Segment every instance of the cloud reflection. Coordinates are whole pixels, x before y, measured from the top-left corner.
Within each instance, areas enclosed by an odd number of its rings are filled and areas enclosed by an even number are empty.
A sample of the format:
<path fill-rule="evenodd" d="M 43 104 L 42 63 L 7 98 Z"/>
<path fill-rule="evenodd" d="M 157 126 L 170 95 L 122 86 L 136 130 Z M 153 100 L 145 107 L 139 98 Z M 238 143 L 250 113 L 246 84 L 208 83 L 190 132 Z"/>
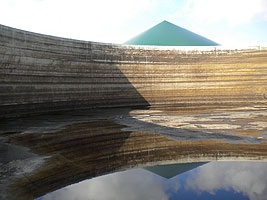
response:
<path fill-rule="evenodd" d="M 250 200 L 266 200 L 267 194 L 267 167 L 266 163 L 260 162 L 211 162 L 195 171 L 191 172 L 186 181 L 186 188 L 192 190 L 200 192 L 206 191 L 214 195 L 216 191 L 220 189 L 228 190 L 232 189 L 236 192 L 241 193 L 249 197 Z"/>
<path fill-rule="evenodd" d="M 51 200 L 55 199 L 59 200 L 72 199 L 70 200 L 79 199 L 108 200 L 138 200 L 142 199 L 147 200 L 165 200 L 169 199 L 169 195 L 165 192 L 166 190 L 176 192 L 179 187 L 178 181 L 173 181 L 162 178 L 154 174 L 143 169 L 134 169 L 123 172 L 116 173 L 81 182 L 77 184 L 72 185 L 60 190 L 51 193 L 44 196 L 41 200 Z M 168 184 L 164 184 L 167 182 L 168 180 Z"/>
<path fill-rule="evenodd" d="M 208 197 L 202 192 L 207 192 L 212 196 L 209 198 L 217 198 L 223 193 L 217 192 L 223 190 L 224 194 L 229 193 L 231 198 L 235 198 L 238 193 L 243 196 L 249 197 L 250 200 L 266 200 L 267 192 L 267 163 L 261 162 L 211 162 L 188 172 L 177 176 L 170 179 L 166 179 L 149 171 L 142 169 L 134 169 L 107 175 L 88 180 L 78 183 L 48 194 L 41 198 L 43 200 L 66 200 L 84 199 L 97 200 L 140 200 L 138 199 L 150 200 L 185 199 L 188 197 L 193 197 L 199 199 L 205 199 Z"/>

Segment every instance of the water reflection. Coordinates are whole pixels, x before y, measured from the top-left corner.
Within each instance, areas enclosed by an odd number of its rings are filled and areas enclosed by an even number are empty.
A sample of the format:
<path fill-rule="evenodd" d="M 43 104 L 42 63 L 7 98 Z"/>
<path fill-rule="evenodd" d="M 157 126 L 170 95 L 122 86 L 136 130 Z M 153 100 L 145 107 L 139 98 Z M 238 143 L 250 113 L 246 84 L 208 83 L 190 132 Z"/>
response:
<path fill-rule="evenodd" d="M 48 194 L 38 199 L 40 200 L 65 199 L 84 199 L 107 200 L 112 199 L 121 200 L 158 199 L 162 200 L 183 199 L 239 199 L 261 200 L 266 199 L 267 193 L 267 163 L 261 162 L 212 162 L 205 164 L 203 163 L 198 167 L 170 178 L 166 178 L 150 171 L 146 169 L 133 169 L 122 172 L 119 172 L 80 182 Z M 171 169 L 169 165 L 161 166 L 161 172 L 165 168 L 167 171 Z M 176 168 L 184 168 L 181 163 Z"/>
<path fill-rule="evenodd" d="M 145 167 L 146 170 L 151 171 L 151 172 L 167 179 L 169 179 L 190 170 L 198 167 L 207 163 L 208 162 L 198 162 L 194 163 L 180 163 L 176 164 L 160 165 L 153 166 L 149 167 Z"/>
<path fill-rule="evenodd" d="M 202 132 L 198 130 L 189 131 L 180 127 L 172 127 L 178 121 L 183 118 L 184 114 L 168 115 L 158 111 L 148 110 L 137 110 L 134 116 L 129 115 L 129 110 L 115 110 L 84 111 L 32 118 L 18 119 L 14 121 L 1 122 L 0 132 L 4 146 L 2 153 L 4 165 L 0 166 L 0 199 L 34 199 L 49 194 L 42 199 L 149 199 L 174 199 L 180 197 L 188 199 L 202 199 L 201 195 L 213 197 L 214 193 L 219 196 L 231 195 L 226 199 L 231 199 L 236 195 L 249 197 L 251 193 L 246 193 L 236 189 L 238 187 L 219 187 L 211 188 L 199 187 L 197 183 L 202 183 L 202 179 L 198 179 L 196 175 L 186 176 L 184 172 L 202 164 L 193 164 L 189 167 L 163 166 L 168 172 L 161 173 L 162 169 L 139 170 L 129 171 L 93 179 L 92 178 L 126 169 L 152 165 L 189 162 L 203 162 L 223 160 L 233 161 L 248 160 L 256 160 L 260 161 L 267 160 L 267 144 L 264 140 L 265 132 L 260 135 L 263 139 L 259 139 L 249 135 L 256 144 L 240 143 L 228 143 L 218 139 L 228 136 L 226 131 L 224 135 L 216 132 L 212 133 Z M 187 123 L 208 123 L 208 121 L 203 121 L 208 114 L 200 114 L 196 115 L 191 113 L 192 117 L 186 117 Z M 24 163 L 35 163 L 37 155 L 31 153 L 36 153 L 43 156 L 43 165 L 38 168 L 39 164 L 29 173 L 29 165 Z M 252 121 L 265 122 L 266 117 L 260 116 L 262 111 L 258 111 L 255 119 L 235 119 L 242 124 L 248 120 Z M 220 114 L 216 111 L 210 113 L 210 120 L 217 120 L 220 116 L 230 124 L 230 120 L 223 118 L 231 115 Z M 142 122 L 147 129 L 140 129 L 141 118 L 147 120 L 154 119 L 153 124 L 146 121 Z M 169 137 L 172 133 L 182 136 L 183 140 L 174 140 Z M 30 148 L 23 151 L 15 145 L 21 145 Z M 128 125 L 120 122 L 128 121 L 135 122 Z M 189 133 L 201 139 L 195 141 Z M 201 138 L 204 134 L 212 137 Z M 2 193 L 11 198 L 1 197 Z M 247 112 L 255 114 L 255 109 Z M 238 117 L 242 114 L 238 109 Z M 79 182 L 80 184 L 68 186 Z M 159 121 L 160 117 L 165 122 Z M 201 170 L 204 165 L 196 170 Z M 189 122 L 192 118 L 196 120 Z M 34 165 L 30 164 L 32 170 Z M 209 178 L 204 181 L 209 182 Z"/>
<path fill-rule="evenodd" d="M 200 192 L 206 191 L 211 194 L 216 194 L 216 190 L 217 191 L 222 189 L 228 191 L 232 189 L 237 193 L 241 193 L 245 196 L 252 200 L 262 200 L 267 198 L 267 163 L 261 162 L 241 162 L 237 163 L 233 162 L 224 162 L 220 163 L 216 162 L 212 162 L 196 171 L 190 172 L 187 180 L 186 181 L 186 185 L 187 189 L 188 189 Z"/>

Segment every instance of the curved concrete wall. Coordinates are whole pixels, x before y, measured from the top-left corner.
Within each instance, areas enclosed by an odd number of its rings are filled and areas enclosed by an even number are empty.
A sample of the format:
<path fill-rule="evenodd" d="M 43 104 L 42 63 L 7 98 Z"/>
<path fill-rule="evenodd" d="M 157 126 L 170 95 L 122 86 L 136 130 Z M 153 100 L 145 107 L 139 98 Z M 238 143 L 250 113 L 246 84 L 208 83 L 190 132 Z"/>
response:
<path fill-rule="evenodd" d="M 265 103 L 264 95 L 267 91 L 267 51 L 254 49 L 240 50 L 173 50 L 169 49 L 161 50 L 90 42 L 66 39 L 32 33 L 0 25 L 0 106 L 1 112 L 0 117 L 7 117 L 61 110 L 82 108 L 105 107 L 138 106 L 157 105 L 178 106 L 211 104 L 236 105 Z"/>

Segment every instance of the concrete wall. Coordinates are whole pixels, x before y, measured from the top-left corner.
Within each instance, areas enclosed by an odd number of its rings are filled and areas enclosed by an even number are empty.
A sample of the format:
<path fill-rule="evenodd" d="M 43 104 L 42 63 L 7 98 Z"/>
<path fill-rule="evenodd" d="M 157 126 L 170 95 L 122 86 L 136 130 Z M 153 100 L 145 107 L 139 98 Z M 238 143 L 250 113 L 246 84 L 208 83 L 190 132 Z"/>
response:
<path fill-rule="evenodd" d="M 32 33 L 0 25 L 0 117 L 7 117 L 61 110 L 82 108 L 105 107 L 138 106 L 159 106 L 216 105 L 243 105 L 265 103 L 266 101 L 263 96 L 267 91 L 267 51 L 254 49 L 234 50 L 220 50 L 216 49 L 204 50 L 184 50 L 143 48 L 90 42 L 66 39 Z"/>

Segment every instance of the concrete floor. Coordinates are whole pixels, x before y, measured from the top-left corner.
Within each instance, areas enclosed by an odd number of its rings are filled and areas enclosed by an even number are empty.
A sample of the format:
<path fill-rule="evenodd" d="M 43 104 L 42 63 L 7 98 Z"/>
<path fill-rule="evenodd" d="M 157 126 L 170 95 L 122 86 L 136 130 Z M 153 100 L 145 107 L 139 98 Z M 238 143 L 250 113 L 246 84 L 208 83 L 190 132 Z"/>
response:
<path fill-rule="evenodd" d="M 120 170 L 142 166 L 150 166 L 155 164 L 174 163 L 203 162 L 214 160 L 267 160 L 267 117 L 266 106 L 261 105 L 248 107 L 212 107 L 162 108 L 138 109 L 132 110 L 127 108 L 123 109 L 110 109 L 88 110 L 61 113 L 16 119 L 10 119 L 1 122 L 0 137 L 0 160 L 1 164 L 0 171 L 0 199 L 33 199 L 63 187 L 86 179 Z"/>

